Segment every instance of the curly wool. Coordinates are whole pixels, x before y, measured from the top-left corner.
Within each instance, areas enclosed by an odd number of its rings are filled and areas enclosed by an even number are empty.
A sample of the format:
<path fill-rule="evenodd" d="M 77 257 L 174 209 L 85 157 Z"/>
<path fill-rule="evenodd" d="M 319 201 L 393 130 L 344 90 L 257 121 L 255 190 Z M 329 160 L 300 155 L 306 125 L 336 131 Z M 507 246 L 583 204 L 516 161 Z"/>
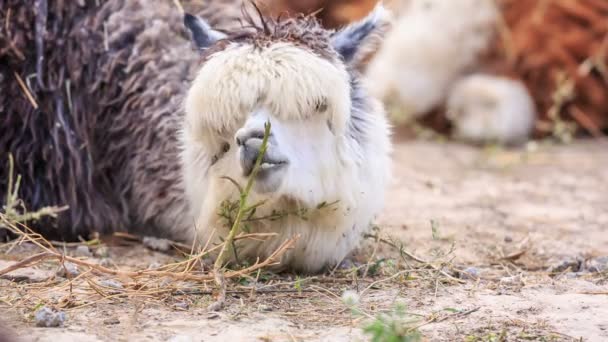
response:
<path fill-rule="evenodd" d="M 0 158 L 6 161 L 10 152 L 15 158 L 16 172 L 22 176 L 20 195 L 30 211 L 48 205 L 67 205 L 70 209 L 56 220 L 39 222 L 33 227 L 52 238 L 73 239 L 80 235 L 85 236 L 92 231 L 103 233 L 126 229 L 131 230 L 145 229 L 148 234 L 164 235 L 158 228 L 170 225 L 179 230 L 187 226 L 180 214 L 186 205 L 178 194 L 182 192 L 181 184 L 175 181 L 179 168 L 176 134 L 179 125 L 181 98 L 200 58 L 192 49 L 179 12 L 167 3 L 152 7 L 139 0 L 111 0 L 97 6 L 97 1 L 84 1 L 83 7 L 76 2 L 49 2 L 42 0 L 2 0 L 0 8 L 7 9 L 0 20 L 3 32 L 0 36 L 0 77 L 2 89 L 0 93 L 0 108 L 3 114 L 0 123 Z M 0 168 L 0 196 L 5 197 L 8 176 L 6 168 Z M 27 93 L 20 82 L 19 78 L 27 87 Z"/>

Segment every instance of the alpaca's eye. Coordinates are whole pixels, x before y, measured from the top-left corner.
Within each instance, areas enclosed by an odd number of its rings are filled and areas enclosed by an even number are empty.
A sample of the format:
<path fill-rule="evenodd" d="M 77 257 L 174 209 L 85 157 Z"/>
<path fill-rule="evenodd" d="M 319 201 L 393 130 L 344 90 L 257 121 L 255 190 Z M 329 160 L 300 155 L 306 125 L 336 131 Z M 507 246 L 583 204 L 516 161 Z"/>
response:
<path fill-rule="evenodd" d="M 318 113 L 322 113 L 326 111 L 328 107 L 327 98 L 324 98 L 320 100 L 315 104 L 315 109 Z"/>
<path fill-rule="evenodd" d="M 230 149 L 230 144 L 228 143 L 224 143 L 224 145 L 222 147 L 222 151 L 223 153 L 227 153 Z"/>

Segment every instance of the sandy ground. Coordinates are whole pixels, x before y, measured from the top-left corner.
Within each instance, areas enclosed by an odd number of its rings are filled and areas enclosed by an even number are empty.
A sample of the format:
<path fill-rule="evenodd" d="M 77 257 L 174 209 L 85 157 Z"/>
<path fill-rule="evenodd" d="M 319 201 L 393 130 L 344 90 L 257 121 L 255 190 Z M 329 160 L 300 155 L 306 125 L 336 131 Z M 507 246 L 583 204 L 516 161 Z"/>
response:
<path fill-rule="evenodd" d="M 608 260 L 600 258 L 608 255 L 608 143 L 584 141 L 565 146 L 542 145 L 526 150 L 502 150 L 482 149 L 451 143 L 445 144 L 420 141 L 398 141 L 395 147 L 395 178 L 389 192 L 386 208 L 378 222 L 383 239 L 402 242 L 407 252 L 441 267 L 459 283 L 434 272 L 415 271 L 406 278 L 400 276 L 405 268 L 394 248 L 369 238 L 360 258 L 380 267 L 376 274 L 359 277 L 347 274 L 303 277 L 300 286 L 303 292 L 250 293 L 246 291 L 230 294 L 227 309 L 218 313 L 207 312 L 206 307 L 212 300 L 209 295 L 170 296 L 161 301 L 121 297 L 64 309 L 67 315 L 64 328 L 40 328 L 34 326 L 32 312 L 38 304 L 57 304 L 59 291 L 25 298 L 24 286 L 31 286 L 36 275 L 24 275 L 28 283 L 0 280 L 0 317 L 24 341 L 359 341 L 369 338 L 359 329 L 371 319 L 352 314 L 339 298 L 345 289 L 360 292 L 359 306 L 370 318 L 390 309 L 396 301 L 406 304 L 409 312 L 420 318 L 420 332 L 428 341 L 560 341 L 565 340 L 608 341 Z M 172 256 L 136 247 L 110 247 L 111 260 L 120 266 L 141 266 L 172 261 Z M 257 285 L 270 287 L 275 282 L 293 283 L 296 275 L 284 275 Z M 18 250 L 0 256 L 6 264 L 19 259 Z M 24 272 L 32 272 L 43 278 L 48 270 L 42 265 Z M 465 268 L 472 276 L 461 276 Z"/>

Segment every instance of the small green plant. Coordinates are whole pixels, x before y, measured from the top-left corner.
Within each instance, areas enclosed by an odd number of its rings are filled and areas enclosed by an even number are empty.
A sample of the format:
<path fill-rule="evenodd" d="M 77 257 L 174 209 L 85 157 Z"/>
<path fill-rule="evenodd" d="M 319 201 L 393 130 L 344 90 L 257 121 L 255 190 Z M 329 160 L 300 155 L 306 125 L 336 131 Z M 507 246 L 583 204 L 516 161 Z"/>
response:
<path fill-rule="evenodd" d="M 363 328 L 364 333 L 371 335 L 371 342 L 414 342 L 421 341 L 422 336 L 418 329 L 419 319 L 407 312 L 405 304 L 397 303 L 389 313 L 382 313 L 374 317 L 370 316 L 359 309 L 359 296 L 356 292 L 348 290 L 344 292 L 342 296 L 343 303 L 350 309 L 353 316 L 365 316 L 373 319 L 370 323 L 366 324 Z"/>
<path fill-rule="evenodd" d="M 414 342 L 421 341 L 422 336 L 417 328 L 418 319 L 407 313 L 405 305 L 401 304 L 397 304 L 391 312 L 387 314 L 380 314 L 370 323 L 363 329 L 366 334 L 371 335 L 371 341 L 376 342 Z"/>
<path fill-rule="evenodd" d="M 437 240 L 440 239 L 439 230 L 439 225 L 437 221 L 435 220 L 430 220 L 432 235 L 433 240 Z"/>
<path fill-rule="evenodd" d="M 303 280 L 300 276 L 296 276 L 296 280 L 294 284 L 294 287 L 298 292 L 300 295 L 302 292 L 302 284 Z"/>

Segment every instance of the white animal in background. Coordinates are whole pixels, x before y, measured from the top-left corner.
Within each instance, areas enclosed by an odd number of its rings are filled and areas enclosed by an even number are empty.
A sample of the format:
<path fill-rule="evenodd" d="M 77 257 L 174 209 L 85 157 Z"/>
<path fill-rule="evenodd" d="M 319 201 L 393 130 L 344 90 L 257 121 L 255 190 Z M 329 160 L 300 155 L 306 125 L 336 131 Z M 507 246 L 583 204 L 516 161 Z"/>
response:
<path fill-rule="evenodd" d="M 314 272 L 338 263 L 358 245 L 376 215 L 382 209 L 385 190 L 390 174 L 390 132 L 382 105 L 367 93 L 350 64 L 357 59 L 360 48 L 381 37 L 376 31 L 385 25 L 384 9 L 379 7 L 365 19 L 333 34 L 323 28 L 312 18 L 287 19 L 277 22 L 257 23 L 257 29 L 228 35 L 215 31 L 200 18 L 186 15 L 185 22 L 203 56 L 202 65 L 185 99 L 185 121 L 182 134 L 182 155 L 184 183 L 200 241 L 220 242 L 230 229 L 218 214 L 224 200 L 238 200 L 238 192 L 234 185 L 223 177 L 229 177 L 243 184 L 251 173 L 261 145 L 266 121 L 272 125 L 268 148 L 249 200 L 250 204 L 266 201 L 256 211 L 255 217 L 266 217 L 276 211 L 292 212 L 302 209 L 311 210 L 306 220 L 296 215 L 286 215 L 274 220 L 255 220 L 247 224 L 252 233 L 277 233 L 276 237 L 263 240 L 239 240 L 237 246 L 239 258 L 253 261 L 267 257 L 286 239 L 299 235 L 296 245 L 283 256 L 280 266 L 303 272 Z M 320 203 L 336 203 L 316 210 Z"/>
<path fill-rule="evenodd" d="M 473 74 L 458 81 L 450 92 L 447 102 L 447 117 L 453 124 L 455 137 L 473 143 L 488 143 L 492 142 L 504 145 L 516 145 L 526 142 L 534 128 L 536 117 L 535 105 L 525 85 L 520 81 L 498 76 L 479 74 Z"/>
<path fill-rule="evenodd" d="M 452 84 L 476 63 L 478 54 L 486 48 L 492 36 L 499 14 L 496 4 L 491 0 L 407 0 L 400 16 L 375 57 L 370 63 L 366 76 L 373 94 L 386 101 L 393 102 L 404 110 L 408 116 L 420 117 L 444 102 Z"/>

